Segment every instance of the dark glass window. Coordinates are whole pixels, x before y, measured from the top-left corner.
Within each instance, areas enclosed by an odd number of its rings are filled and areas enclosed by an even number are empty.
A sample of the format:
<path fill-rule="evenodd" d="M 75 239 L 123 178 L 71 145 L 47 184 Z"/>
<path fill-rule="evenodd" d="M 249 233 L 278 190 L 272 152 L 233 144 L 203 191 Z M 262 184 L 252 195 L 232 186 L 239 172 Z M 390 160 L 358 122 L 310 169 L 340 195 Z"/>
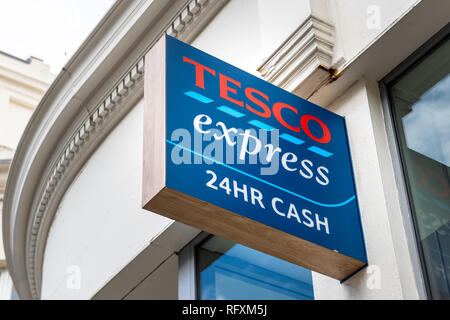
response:
<path fill-rule="evenodd" d="M 216 236 L 211 236 L 197 247 L 197 264 L 198 298 L 204 300 L 250 300 L 254 299 L 263 300 L 292 300 L 296 299 L 309 300 L 314 299 L 312 281 L 312 275 L 311 271 L 285 261 Z"/>
<path fill-rule="evenodd" d="M 388 86 L 394 122 L 405 174 L 419 247 L 430 295 L 434 299 L 450 299 L 450 192 L 449 181 L 450 145 L 450 42 L 448 37 L 409 68 Z"/>

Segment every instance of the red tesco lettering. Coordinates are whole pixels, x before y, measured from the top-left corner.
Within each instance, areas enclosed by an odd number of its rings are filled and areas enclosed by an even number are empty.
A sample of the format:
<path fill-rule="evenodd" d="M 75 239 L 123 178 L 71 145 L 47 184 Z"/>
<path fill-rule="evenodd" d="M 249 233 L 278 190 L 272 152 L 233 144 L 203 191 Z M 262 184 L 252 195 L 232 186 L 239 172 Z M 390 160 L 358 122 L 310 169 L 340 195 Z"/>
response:
<path fill-rule="evenodd" d="M 242 89 L 242 83 L 219 72 L 219 83 L 220 97 L 228 101 L 241 107 L 244 107 L 253 113 L 264 118 L 269 118 L 273 115 L 278 122 L 284 127 L 290 130 L 299 133 L 301 129 L 309 138 L 319 143 L 324 144 L 331 142 L 331 132 L 324 122 L 318 118 L 311 115 L 302 115 L 299 119 L 299 123 L 287 123 L 283 117 L 283 113 L 291 112 L 298 115 L 298 109 L 288 104 L 281 102 L 275 102 L 270 109 L 268 105 L 270 101 L 269 96 L 257 89 L 248 87 L 244 89 L 245 96 L 248 101 L 241 101 L 237 99 L 238 91 Z M 187 57 L 183 57 L 183 61 L 192 64 L 195 68 L 195 85 L 201 89 L 205 89 L 205 71 L 216 78 L 216 71 L 201 64 Z M 315 122 L 322 128 L 322 137 L 317 137 L 311 132 L 310 127 L 310 122 Z"/>

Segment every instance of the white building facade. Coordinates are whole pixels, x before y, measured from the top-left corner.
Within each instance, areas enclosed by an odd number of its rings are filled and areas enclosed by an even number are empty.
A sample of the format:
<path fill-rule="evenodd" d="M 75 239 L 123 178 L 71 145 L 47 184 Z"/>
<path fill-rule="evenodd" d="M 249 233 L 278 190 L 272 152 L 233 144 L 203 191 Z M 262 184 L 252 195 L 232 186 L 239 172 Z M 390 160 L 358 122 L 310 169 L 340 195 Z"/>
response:
<path fill-rule="evenodd" d="M 21 59 L 6 53 L 0 52 L 0 215 L 2 211 L 4 193 L 8 171 L 16 148 L 22 134 L 34 110 L 55 76 L 51 74 L 48 64 L 37 58 L 31 57 L 26 60 Z M 6 259 L 3 247 L 3 242 L 0 245 L 0 300 L 6 299 L 10 299 L 13 291 L 13 284 L 8 272 L 7 267 Z M 2 233 L 1 227 L 0 228 L 0 238 Z M 0 227 L 2 223 L 0 216 Z"/>
<path fill-rule="evenodd" d="M 448 92 L 450 2 L 443 0 L 356 1 L 338 0 L 152 0 L 118 0 L 54 81 L 34 113 L 21 139 L 11 165 L 3 206 L 3 239 L 7 263 L 18 294 L 24 299 L 399 299 L 448 299 L 450 295 L 449 188 L 448 167 L 450 160 L 449 107 L 444 102 Z M 259 77 L 345 117 L 349 139 L 369 266 L 342 283 L 336 280 L 284 262 L 145 210 L 141 209 L 143 146 L 144 72 L 145 56 L 160 37 L 166 33 Z"/>

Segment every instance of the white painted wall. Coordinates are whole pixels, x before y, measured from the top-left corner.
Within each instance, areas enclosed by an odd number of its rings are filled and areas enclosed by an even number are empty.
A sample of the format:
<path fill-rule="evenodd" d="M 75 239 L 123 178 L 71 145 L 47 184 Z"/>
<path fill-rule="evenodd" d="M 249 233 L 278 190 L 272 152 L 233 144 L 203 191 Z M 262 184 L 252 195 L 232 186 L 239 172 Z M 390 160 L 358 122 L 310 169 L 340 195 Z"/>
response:
<path fill-rule="evenodd" d="M 359 53 L 379 36 L 397 20 L 421 0 L 285 0 L 281 1 L 259 0 L 231 0 L 192 43 L 196 47 L 258 76 L 257 69 L 265 59 L 271 55 L 306 19 L 311 13 L 311 3 L 316 5 L 314 13 L 322 18 L 329 16 L 328 20 L 335 28 L 336 45 L 334 49 L 333 64 L 338 65 L 342 62 L 348 62 L 354 59 Z M 324 11 L 328 8 L 328 14 Z"/>
<path fill-rule="evenodd" d="M 141 209 L 143 121 L 143 100 L 124 118 L 85 165 L 66 193 L 59 207 L 48 237 L 43 266 L 42 299 L 89 299 L 112 277 L 124 267 L 173 221 Z M 80 288 L 71 290 L 68 285 L 80 271 Z"/>
<path fill-rule="evenodd" d="M 403 15 L 412 7 L 422 0 L 329 0 L 330 6 L 336 30 L 337 43 L 335 49 L 335 61 L 343 57 L 347 63 L 352 60 L 366 47 Z"/>
<path fill-rule="evenodd" d="M 9 300 L 11 299 L 13 286 L 12 280 L 7 270 L 0 270 L 0 300 Z"/>
<path fill-rule="evenodd" d="M 124 298 L 124 300 L 178 300 L 178 255 L 173 254 L 168 258 L 155 270 L 147 277 L 142 282 L 128 294 Z"/>
<path fill-rule="evenodd" d="M 400 269 L 398 263 L 398 254 L 395 250 L 392 234 L 397 233 L 404 233 L 403 227 L 398 225 L 396 230 L 392 228 L 390 220 L 390 212 L 393 208 L 388 206 L 390 201 L 387 197 L 383 177 L 390 166 L 381 162 L 387 158 L 387 139 L 376 138 L 377 134 L 385 137 L 384 126 L 379 124 L 380 117 L 374 117 L 374 113 L 382 114 L 381 104 L 371 104 L 366 80 L 362 79 L 356 83 L 331 105 L 328 109 L 345 117 L 349 138 L 363 229 L 368 257 L 369 267 L 361 271 L 342 284 L 335 280 L 313 272 L 314 295 L 316 299 L 418 299 L 417 287 L 409 285 L 407 295 L 402 285 L 400 272 L 409 272 L 409 283 L 413 282 L 412 268 Z M 398 194 L 395 185 L 389 185 L 389 194 Z M 410 258 L 404 255 L 399 258 L 403 260 Z M 393 212 L 399 215 L 400 210 Z"/>
<path fill-rule="evenodd" d="M 11 159 L 13 158 L 14 152 L 26 126 L 34 110 L 55 76 L 51 74 L 49 66 L 45 64 L 40 60 L 35 58 L 31 58 L 27 61 L 21 60 L 0 52 L 0 265 L 4 264 L 6 259 L 3 244 L 2 213 L 4 192 Z M 11 299 L 12 281 L 6 269 L 2 270 L 0 266 L 0 299 Z"/>
<path fill-rule="evenodd" d="M 242 69 L 258 76 L 257 67 L 303 22 L 310 13 L 309 0 L 287 0 L 279 1 L 257 0 L 231 0 L 192 43 L 192 45 Z"/>

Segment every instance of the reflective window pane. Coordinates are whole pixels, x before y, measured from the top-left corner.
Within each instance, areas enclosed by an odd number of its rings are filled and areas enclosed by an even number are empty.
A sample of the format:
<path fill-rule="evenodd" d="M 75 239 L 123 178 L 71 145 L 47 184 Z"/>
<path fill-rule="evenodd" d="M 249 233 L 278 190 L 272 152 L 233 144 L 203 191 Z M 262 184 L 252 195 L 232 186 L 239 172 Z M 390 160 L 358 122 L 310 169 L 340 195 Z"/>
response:
<path fill-rule="evenodd" d="M 437 299 L 450 299 L 450 193 L 449 180 L 450 146 L 450 43 L 447 39 L 436 48 L 410 68 L 393 83 L 389 88 L 395 124 L 407 179 L 407 183 L 411 199 L 415 225 L 422 255 L 425 273 L 432 298 Z"/>
<path fill-rule="evenodd" d="M 263 300 L 314 300 L 311 271 L 274 257 L 219 237 L 213 236 L 197 247 L 197 278 L 199 282 L 199 298 L 203 300 L 250 300 L 254 299 Z"/>

